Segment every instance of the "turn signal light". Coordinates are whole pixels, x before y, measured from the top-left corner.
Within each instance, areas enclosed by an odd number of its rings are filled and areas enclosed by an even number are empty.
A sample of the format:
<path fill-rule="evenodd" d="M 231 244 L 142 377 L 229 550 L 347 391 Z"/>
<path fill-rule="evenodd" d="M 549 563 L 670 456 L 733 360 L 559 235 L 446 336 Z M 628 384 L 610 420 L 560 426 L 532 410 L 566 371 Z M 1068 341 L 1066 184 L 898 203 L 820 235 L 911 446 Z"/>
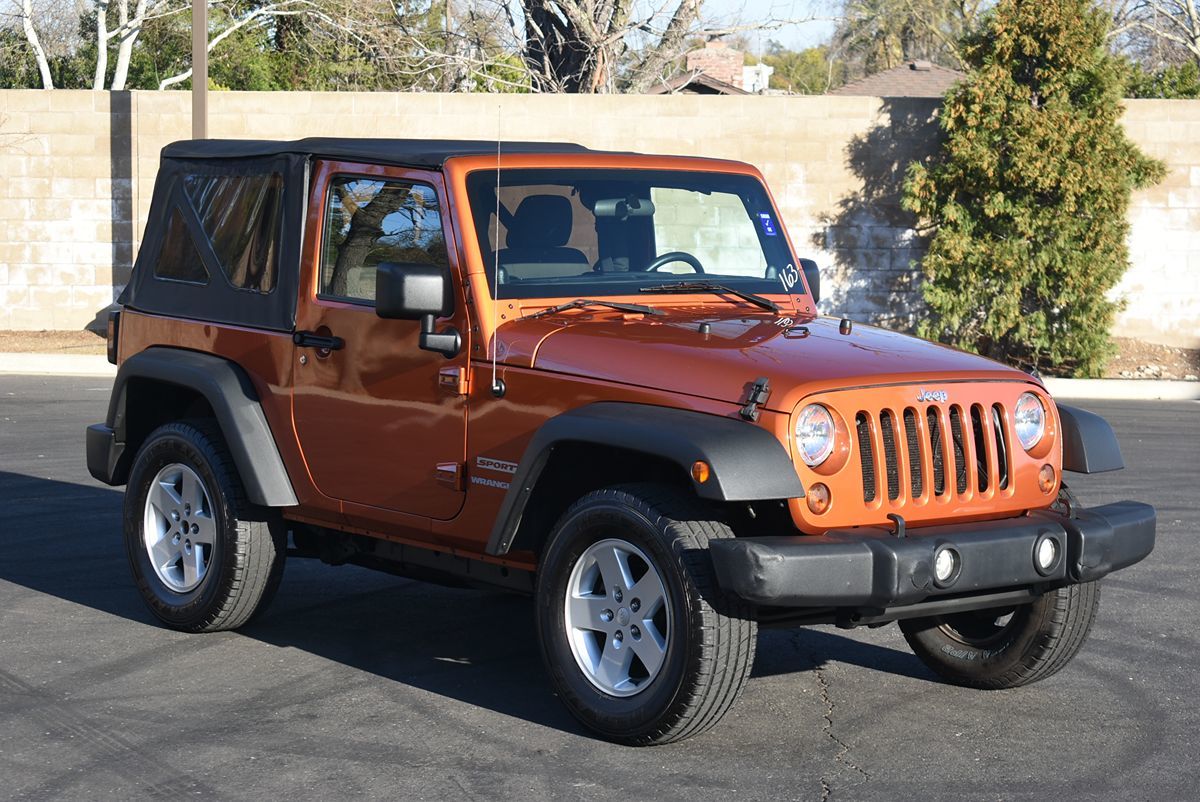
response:
<path fill-rule="evenodd" d="M 1054 488 L 1056 479 L 1056 475 L 1053 466 L 1046 464 L 1041 467 L 1038 476 L 1038 481 L 1039 487 L 1044 494 L 1049 494 Z"/>
<path fill-rule="evenodd" d="M 831 493 L 829 488 L 823 483 L 817 483 L 809 487 L 806 495 L 807 505 L 811 512 L 818 515 L 822 514 L 829 509 L 831 501 Z"/>
<path fill-rule="evenodd" d="M 698 483 L 703 484 L 709 480 L 711 473 L 710 465 L 704 461 L 698 460 L 692 464 L 691 472 L 693 479 Z"/>

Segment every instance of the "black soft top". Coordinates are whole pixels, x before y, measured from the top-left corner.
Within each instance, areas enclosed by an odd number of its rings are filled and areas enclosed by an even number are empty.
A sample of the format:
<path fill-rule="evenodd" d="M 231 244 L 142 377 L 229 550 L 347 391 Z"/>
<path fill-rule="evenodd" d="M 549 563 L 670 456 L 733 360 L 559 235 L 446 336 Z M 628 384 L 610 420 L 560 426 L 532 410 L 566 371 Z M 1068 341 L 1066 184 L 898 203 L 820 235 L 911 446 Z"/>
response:
<path fill-rule="evenodd" d="M 483 140 L 389 139 L 375 138 L 314 137 L 296 140 L 249 140 L 215 139 L 177 141 L 166 146 L 162 152 L 163 159 L 244 159 L 288 155 L 386 163 L 396 165 L 440 169 L 449 157 L 496 154 L 498 142 Z M 577 144 L 560 142 L 545 142 L 505 141 L 500 144 L 502 154 L 567 154 L 597 152 Z"/>

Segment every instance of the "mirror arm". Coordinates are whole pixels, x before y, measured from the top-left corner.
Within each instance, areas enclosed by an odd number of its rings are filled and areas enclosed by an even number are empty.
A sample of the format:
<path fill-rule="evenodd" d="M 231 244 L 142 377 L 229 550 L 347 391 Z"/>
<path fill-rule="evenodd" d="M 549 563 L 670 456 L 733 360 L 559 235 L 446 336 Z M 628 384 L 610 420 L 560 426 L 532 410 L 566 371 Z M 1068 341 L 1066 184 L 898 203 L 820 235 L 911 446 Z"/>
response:
<path fill-rule="evenodd" d="M 419 347 L 424 350 L 440 353 L 448 359 L 458 355 L 461 349 L 461 334 L 456 328 L 450 327 L 440 332 L 435 332 L 435 316 L 430 313 L 421 317 L 420 324 Z"/>

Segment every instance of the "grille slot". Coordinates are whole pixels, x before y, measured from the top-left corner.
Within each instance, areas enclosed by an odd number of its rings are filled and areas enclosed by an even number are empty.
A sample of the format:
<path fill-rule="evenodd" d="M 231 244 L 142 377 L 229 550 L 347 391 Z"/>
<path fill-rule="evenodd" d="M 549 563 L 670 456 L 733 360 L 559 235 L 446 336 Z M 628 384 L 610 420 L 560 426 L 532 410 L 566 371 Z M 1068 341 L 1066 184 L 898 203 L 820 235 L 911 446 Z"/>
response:
<path fill-rule="evenodd" d="M 987 491 L 989 484 L 989 461 L 986 440 L 986 431 L 983 424 L 983 409 L 978 403 L 970 407 L 970 415 L 977 470 L 977 488 L 981 493 Z"/>
<path fill-rule="evenodd" d="M 889 500 L 896 500 L 899 496 L 899 477 L 894 426 L 894 420 L 891 412 L 884 410 L 880 416 L 880 425 L 884 451 L 887 486 L 887 493 Z"/>
<path fill-rule="evenodd" d="M 945 494 L 945 469 L 941 427 L 936 408 L 930 407 L 927 412 L 927 422 L 930 433 L 930 443 L 933 471 L 933 482 L 934 492 L 937 497 Z"/>
<path fill-rule="evenodd" d="M 965 458 L 964 435 L 961 414 L 959 407 L 953 406 L 950 411 L 950 425 L 953 442 L 954 465 L 956 484 L 956 492 L 960 494 L 966 493 L 967 485 L 967 467 Z"/>
<path fill-rule="evenodd" d="M 923 475 L 923 468 L 921 460 L 919 439 L 915 412 L 911 407 L 904 411 L 903 416 L 904 420 L 907 451 L 910 470 L 911 488 L 911 497 L 915 498 L 921 496 L 924 490 Z"/>
<path fill-rule="evenodd" d="M 863 502 L 873 502 L 876 497 L 876 485 L 874 459 L 874 454 L 870 436 L 870 426 L 867 414 L 861 411 L 856 417 L 856 428 L 858 444 L 861 457 L 861 466 L 863 478 Z"/>
<path fill-rule="evenodd" d="M 1007 433 L 1003 424 L 1003 408 L 998 404 L 994 404 L 991 409 L 992 414 L 993 434 L 997 457 L 998 469 L 998 484 L 1000 489 L 1007 489 L 1009 484 L 1009 469 Z"/>

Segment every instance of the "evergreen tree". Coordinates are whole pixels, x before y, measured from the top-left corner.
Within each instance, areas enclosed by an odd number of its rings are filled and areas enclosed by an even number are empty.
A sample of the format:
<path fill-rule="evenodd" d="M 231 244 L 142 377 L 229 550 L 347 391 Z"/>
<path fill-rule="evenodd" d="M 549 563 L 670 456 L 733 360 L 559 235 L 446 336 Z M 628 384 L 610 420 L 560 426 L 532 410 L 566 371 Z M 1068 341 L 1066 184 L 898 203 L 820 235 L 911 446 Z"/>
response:
<path fill-rule="evenodd" d="M 925 296 L 930 312 L 919 333 L 1017 364 L 1074 375 L 1093 376 L 1099 373 L 1113 350 L 1107 334 L 1122 303 L 1108 296 L 1128 267 L 1127 214 L 1131 191 L 1154 183 L 1164 175 L 1164 165 L 1143 155 L 1125 135 L 1121 123 L 1122 67 L 1104 46 L 1109 19 L 1088 0 L 1000 1 L 979 32 L 967 37 L 962 48 L 970 75 L 947 94 L 939 119 L 946 138 L 939 153 L 929 162 L 910 164 L 903 204 L 936 230 L 923 263 Z"/>

